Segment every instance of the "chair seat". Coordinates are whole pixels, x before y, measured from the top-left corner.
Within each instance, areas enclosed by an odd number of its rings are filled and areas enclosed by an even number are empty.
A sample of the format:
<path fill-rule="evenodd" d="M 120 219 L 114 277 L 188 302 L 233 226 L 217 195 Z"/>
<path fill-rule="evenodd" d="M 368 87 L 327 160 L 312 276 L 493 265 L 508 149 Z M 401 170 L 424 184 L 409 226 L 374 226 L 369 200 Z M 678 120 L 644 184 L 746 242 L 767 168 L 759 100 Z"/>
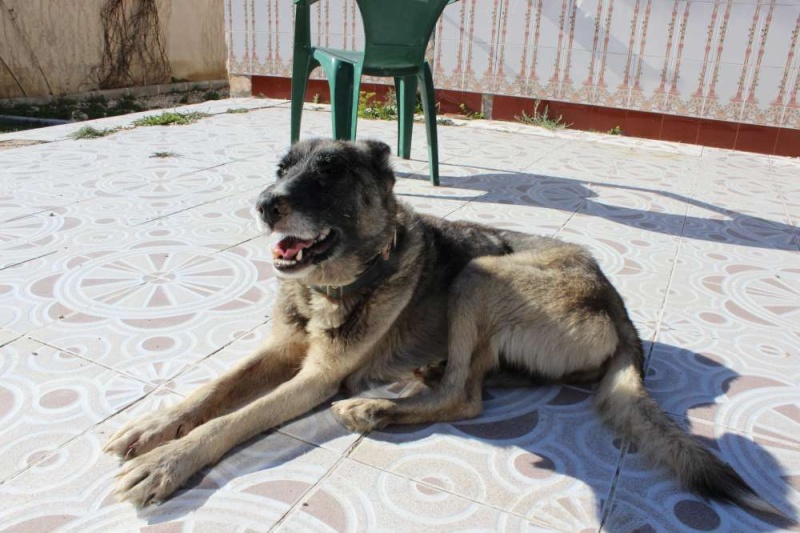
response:
<path fill-rule="evenodd" d="M 381 77 L 390 77 L 409 76 L 416 75 L 420 69 L 420 65 L 389 64 L 373 65 L 364 62 L 365 55 L 363 51 L 354 51 L 325 47 L 312 47 L 312 57 L 320 62 L 326 61 L 328 59 L 334 59 L 355 65 L 363 62 L 362 73 L 366 75 Z"/>
<path fill-rule="evenodd" d="M 333 58 L 353 64 L 363 62 L 364 56 L 364 51 L 353 51 L 324 47 L 312 47 L 312 56 L 319 61 L 329 58 Z"/>

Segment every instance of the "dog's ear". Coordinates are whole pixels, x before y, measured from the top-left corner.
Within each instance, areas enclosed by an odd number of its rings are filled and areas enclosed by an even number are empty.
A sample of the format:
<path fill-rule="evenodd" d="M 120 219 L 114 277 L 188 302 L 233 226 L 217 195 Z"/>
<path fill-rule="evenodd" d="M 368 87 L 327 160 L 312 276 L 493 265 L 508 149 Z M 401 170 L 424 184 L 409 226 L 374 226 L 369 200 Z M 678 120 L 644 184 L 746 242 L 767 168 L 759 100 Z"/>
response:
<path fill-rule="evenodd" d="M 278 164 L 276 173 L 278 178 L 283 177 L 289 169 L 303 160 L 319 145 L 323 143 L 324 139 L 314 138 L 295 143 L 283 157 Z"/>
<path fill-rule="evenodd" d="M 391 149 L 386 143 L 375 140 L 365 140 L 363 143 L 367 149 L 377 175 L 388 191 L 392 191 L 395 181 L 395 177 L 390 160 Z"/>

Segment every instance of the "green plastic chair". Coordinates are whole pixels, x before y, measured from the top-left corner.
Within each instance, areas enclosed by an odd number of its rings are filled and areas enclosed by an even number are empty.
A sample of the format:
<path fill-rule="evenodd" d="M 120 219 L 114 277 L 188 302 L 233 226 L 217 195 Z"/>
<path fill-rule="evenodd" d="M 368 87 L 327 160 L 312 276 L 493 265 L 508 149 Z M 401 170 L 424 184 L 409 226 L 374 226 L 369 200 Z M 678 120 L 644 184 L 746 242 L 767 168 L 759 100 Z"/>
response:
<path fill-rule="evenodd" d="M 296 143 L 299 137 L 303 106 L 309 75 L 318 66 L 322 67 L 330 86 L 333 138 L 351 140 L 356 138 L 358 105 L 362 75 L 394 78 L 398 105 L 398 156 L 408 160 L 410 155 L 414 109 L 418 84 L 420 89 L 427 134 L 431 184 L 439 185 L 438 158 L 438 145 L 434 88 L 430 65 L 425 59 L 426 48 L 436 23 L 447 4 L 455 0 L 357 0 L 363 23 L 365 38 L 364 51 L 353 51 L 311 46 L 310 7 L 319 0 L 293 0 L 296 6 L 291 99 L 291 142 Z"/>

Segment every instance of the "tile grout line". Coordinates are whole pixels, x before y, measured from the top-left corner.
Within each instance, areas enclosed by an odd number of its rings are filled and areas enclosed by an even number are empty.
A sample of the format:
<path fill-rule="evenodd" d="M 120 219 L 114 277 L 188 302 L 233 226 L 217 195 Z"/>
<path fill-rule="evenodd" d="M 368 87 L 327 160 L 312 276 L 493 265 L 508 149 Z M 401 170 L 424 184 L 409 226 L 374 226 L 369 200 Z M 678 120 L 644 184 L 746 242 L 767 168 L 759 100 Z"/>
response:
<path fill-rule="evenodd" d="M 672 266 L 669 273 L 667 284 L 664 295 L 657 318 L 653 334 L 653 342 L 650 343 L 650 348 L 645 358 L 644 373 L 641 377 L 643 384 L 644 384 L 655 344 L 655 341 L 662 330 L 664 313 L 669 299 L 669 294 L 673 281 L 675 277 L 678 264 L 678 259 L 683 244 L 685 227 L 687 220 L 689 208 L 689 204 L 687 204 L 683 216 L 683 221 L 680 232 Z M 608 499 L 601 519 L 600 532 L 611 515 L 613 508 L 613 503 L 619 484 L 625 457 L 631 445 L 631 439 L 626 437 L 623 445 L 621 451 L 617 466 L 608 495 Z M 695 175 L 689 195 L 693 195 L 695 189 L 697 185 L 697 175 Z"/>
<path fill-rule="evenodd" d="M 420 480 L 410 478 L 382 467 L 376 466 L 355 458 L 348 457 L 342 457 L 349 459 L 365 467 L 418 484 L 425 486 L 436 491 L 450 495 L 460 499 L 466 500 L 502 513 L 517 517 L 527 522 L 548 527 L 553 527 L 532 517 L 528 517 L 511 510 L 504 509 L 488 502 L 481 501 L 469 496 L 463 495 L 433 484 Z"/>
<path fill-rule="evenodd" d="M 361 434 L 337 459 L 326 472 L 301 495 L 269 530 L 270 533 L 274 531 L 287 521 L 294 512 L 304 504 L 313 491 L 318 487 L 326 480 L 331 477 L 333 473 L 338 467 L 342 463 L 348 458 L 352 450 L 364 439 L 365 435 Z M 319 448 L 322 446 L 313 445 Z"/>
<path fill-rule="evenodd" d="M 103 418 L 76 435 L 63 442 L 34 462 L 7 478 L 0 481 L 1 486 L 23 474 L 50 457 L 57 452 L 119 414 L 135 405 L 140 403 L 152 395 L 157 391 L 165 389 L 177 395 L 185 398 L 185 395 L 173 390 L 167 385 L 172 381 L 200 363 L 218 353 L 243 336 L 257 328 L 269 322 L 270 319 L 255 327 L 199 360 L 183 369 L 168 380 L 161 384 L 153 386 L 153 389 L 140 397 L 123 406 L 116 411 Z M 92 364 L 147 385 L 154 385 L 128 373 L 87 358 L 68 350 L 37 339 L 29 334 L 17 336 L 14 341 L 24 338 L 32 340 L 44 346 L 68 353 L 77 358 Z"/>
<path fill-rule="evenodd" d="M 28 465 L 23 469 L 14 474 L 8 478 L 0 481 L 0 487 L 20 476 L 51 457 L 60 450 L 73 443 L 101 425 L 105 423 L 122 412 L 145 400 L 163 387 L 163 385 L 152 388 L 154 389 L 125 405 L 117 411 L 105 417 L 74 436 L 65 441 L 44 455 L 38 460 Z"/>
<path fill-rule="evenodd" d="M 16 263 L 14 263 L 1 267 L 0 268 L 0 272 L 10 268 L 17 267 L 26 263 L 30 262 L 50 256 L 59 252 L 58 250 L 53 250 L 42 255 L 22 260 Z"/>

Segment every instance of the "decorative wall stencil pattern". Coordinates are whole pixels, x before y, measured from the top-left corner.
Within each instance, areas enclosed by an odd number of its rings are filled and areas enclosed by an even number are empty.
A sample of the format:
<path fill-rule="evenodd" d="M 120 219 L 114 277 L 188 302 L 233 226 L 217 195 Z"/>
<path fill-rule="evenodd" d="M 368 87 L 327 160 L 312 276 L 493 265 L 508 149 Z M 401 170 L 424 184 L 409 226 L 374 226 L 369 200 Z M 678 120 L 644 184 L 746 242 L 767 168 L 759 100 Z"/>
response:
<path fill-rule="evenodd" d="M 463 0 L 447 7 L 435 31 L 431 52 L 436 88 L 542 99 L 771 126 L 800 129 L 800 1 L 733 0 Z M 225 0 L 230 74 L 290 77 L 293 30 L 293 4 L 287 0 Z M 326 46 L 358 49 L 364 41 L 356 0 L 321 0 L 312 9 L 312 41 Z"/>

